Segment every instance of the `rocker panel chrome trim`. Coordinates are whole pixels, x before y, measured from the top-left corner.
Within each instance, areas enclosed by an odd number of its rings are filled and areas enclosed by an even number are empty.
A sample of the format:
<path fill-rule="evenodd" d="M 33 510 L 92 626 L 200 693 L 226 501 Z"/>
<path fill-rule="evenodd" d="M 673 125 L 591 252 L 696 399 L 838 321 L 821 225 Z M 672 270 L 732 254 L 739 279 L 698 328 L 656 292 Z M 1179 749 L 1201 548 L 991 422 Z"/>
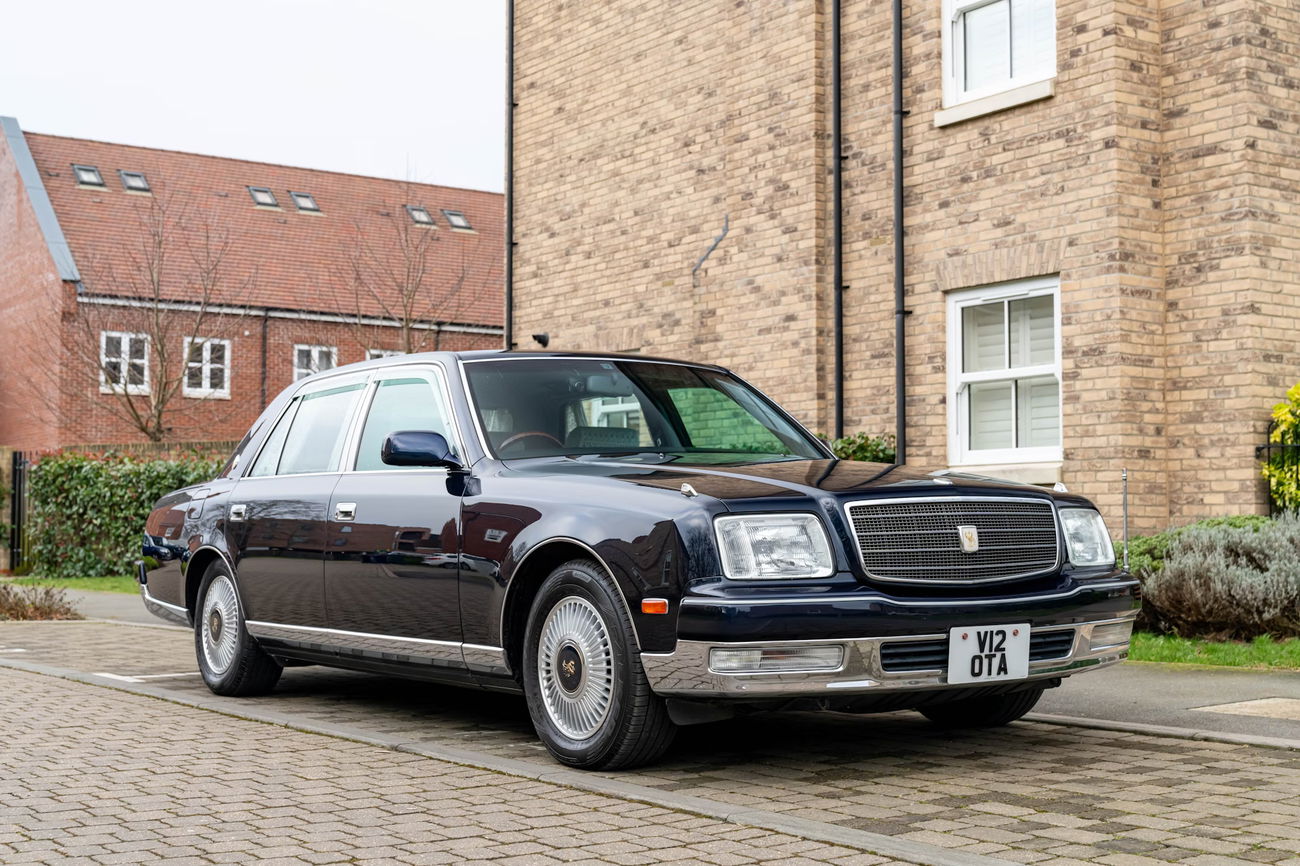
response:
<path fill-rule="evenodd" d="M 335 629 L 258 621 L 248 621 L 246 625 L 250 634 L 258 638 L 283 641 L 320 650 L 332 650 L 369 657 L 382 658 L 399 657 L 493 673 L 505 672 L 504 651 L 497 647 L 449 641 L 355 632 Z"/>

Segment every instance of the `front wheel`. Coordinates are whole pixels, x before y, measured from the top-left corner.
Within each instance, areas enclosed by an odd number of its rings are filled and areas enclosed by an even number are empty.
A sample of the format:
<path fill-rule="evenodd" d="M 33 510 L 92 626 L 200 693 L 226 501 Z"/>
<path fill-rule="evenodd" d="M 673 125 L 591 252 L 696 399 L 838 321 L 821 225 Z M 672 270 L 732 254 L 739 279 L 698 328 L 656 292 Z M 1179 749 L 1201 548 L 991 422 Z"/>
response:
<path fill-rule="evenodd" d="M 525 636 L 523 684 L 530 714 L 540 739 L 559 762 L 582 769 L 617 769 L 641 765 L 655 760 L 668 748 L 676 731 L 662 699 L 651 691 L 640 660 L 631 623 L 616 586 L 596 562 L 576 559 L 559 567 L 542 583 L 529 616 Z"/>
<path fill-rule="evenodd" d="M 922 708 L 919 710 L 926 718 L 945 728 L 982 728 L 1003 726 L 1021 718 L 1035 706 L 1044 691 L 1044 687 L 1035 687 L 1009 694 L 978 698 L 970 698 Z"/>
<path fill-rule="evenodd" d="M 263 651 L 247 632 L 233 578 L 224 561 L 216 560 L 207 568 L 200 588 L 195 621 L 196 654 L 202 678 L 211 691 L 218 695 L 241 696 L 264 694 L 272 689 L 279 680 L 283 668 L 275 659 Z"/>

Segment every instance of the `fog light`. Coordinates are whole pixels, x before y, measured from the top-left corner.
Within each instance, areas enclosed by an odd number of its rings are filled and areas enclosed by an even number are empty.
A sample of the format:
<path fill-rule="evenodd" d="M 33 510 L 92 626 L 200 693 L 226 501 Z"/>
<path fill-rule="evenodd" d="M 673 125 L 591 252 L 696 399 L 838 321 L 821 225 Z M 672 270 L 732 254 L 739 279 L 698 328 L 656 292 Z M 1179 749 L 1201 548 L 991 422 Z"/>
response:
<path fill-rule="evenodd" d="M 833 671 L 839 669 L 843 661 L 844 650 L 842 646 L 814 646 L 810 647 L 732 648 L 714 648 L 710 650 L 710 670 L 717 673 L 752 673 Z"/>
<path fill-rule="evenodd" d="M 1106 623 L 1093 626 L 1091 635 L 1090 646 L 1092 651 L 1126 645 L 1130 642 L 1133 625 L 1133 620 L 1127 620 L 1120 622 Z"/>

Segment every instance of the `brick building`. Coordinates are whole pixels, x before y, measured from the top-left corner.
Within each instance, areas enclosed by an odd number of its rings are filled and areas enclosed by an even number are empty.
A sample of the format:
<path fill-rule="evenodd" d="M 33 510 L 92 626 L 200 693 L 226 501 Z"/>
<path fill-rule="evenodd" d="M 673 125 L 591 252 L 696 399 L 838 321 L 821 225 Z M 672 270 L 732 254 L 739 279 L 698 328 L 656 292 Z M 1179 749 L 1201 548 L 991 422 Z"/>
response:
<path fill-rule="evenodd" d="M 218 441 L 239 438 L 267 402 L 299 376 L 384 353 L 441 349 L 493 348 L 500 345 L 502 309 L 502 195 L 29 133 L 12 118 L 0 118 L 0 430 L 0 446 L 28 449 L 149 441 Z"/>
<path fill-rule="evenodd" d="M 840 19 L 843 312 L 843 415 L 846 432 L 895 430 L 895 265 L 903 273 L 907 460 L 918 465 L 962 467 L 1039 483 L 1057 482 L 1095 498 L 1117 525 L 1121 467 L 1129 467 L 1134 527 L 1150 530 L 1212 514 L 1261 511 L 1266 505 L 1252 448 L 1263 440 L 1271 407 L 1300 376 L 1300 213 L 1299 8 L 1281 0 L 937 0 L 901 3 L 903 256 L 895 257 L 891 3 L 842 0 Z M 517 0 L 513 36 L 513 300 L 510 327 L 518 342 L 548 331 L 553 348 L 628 350 L 719 362 L 737 369 L 821 432 L 834 429 L 834 7 L 830 1 L 558 4 Z"/>

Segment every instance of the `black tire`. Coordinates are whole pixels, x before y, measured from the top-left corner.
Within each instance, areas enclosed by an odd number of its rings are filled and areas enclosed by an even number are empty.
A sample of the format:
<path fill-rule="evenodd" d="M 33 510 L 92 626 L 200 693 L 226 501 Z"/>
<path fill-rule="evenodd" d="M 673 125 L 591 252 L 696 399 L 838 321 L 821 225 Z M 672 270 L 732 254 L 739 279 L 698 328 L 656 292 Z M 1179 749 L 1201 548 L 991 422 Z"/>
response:
<path fill-rule="evenodd" d="M 196 603 L 194 629 L 196 654 L 203 680 L 213 693 L 226 696 L 253 696 L 267 693 L 277 684 L 283 670 L 282 666 L 262 649 L 247 632 L 233 577 L 223 559 L 210 564 L 204 575 Z"/>
<path fill-rule="evenodd" d="M 677 729 L 669 718 L 663 699 L 652 692 L 643 669 L 629 616 L 616 586 L 597 562 L 575 559 L 556 568 L 540 587 L 528 617 L 524 646 L 523 685 L 529 711 L 539 737 L 557 761 L 581 769 L 620 769 L 643 765 L 659 758 L 671 743 Z"/>
<path fill-rule="evenodd" d="M 1008 694 L 966 699 L 920 708 L 920 712 L 931 721 L 945 728 L 982 728 L 1003 726 L 1021 718 L 1035 706 L 1044 691 L 1045 687 L 1036 687 Z"/>

